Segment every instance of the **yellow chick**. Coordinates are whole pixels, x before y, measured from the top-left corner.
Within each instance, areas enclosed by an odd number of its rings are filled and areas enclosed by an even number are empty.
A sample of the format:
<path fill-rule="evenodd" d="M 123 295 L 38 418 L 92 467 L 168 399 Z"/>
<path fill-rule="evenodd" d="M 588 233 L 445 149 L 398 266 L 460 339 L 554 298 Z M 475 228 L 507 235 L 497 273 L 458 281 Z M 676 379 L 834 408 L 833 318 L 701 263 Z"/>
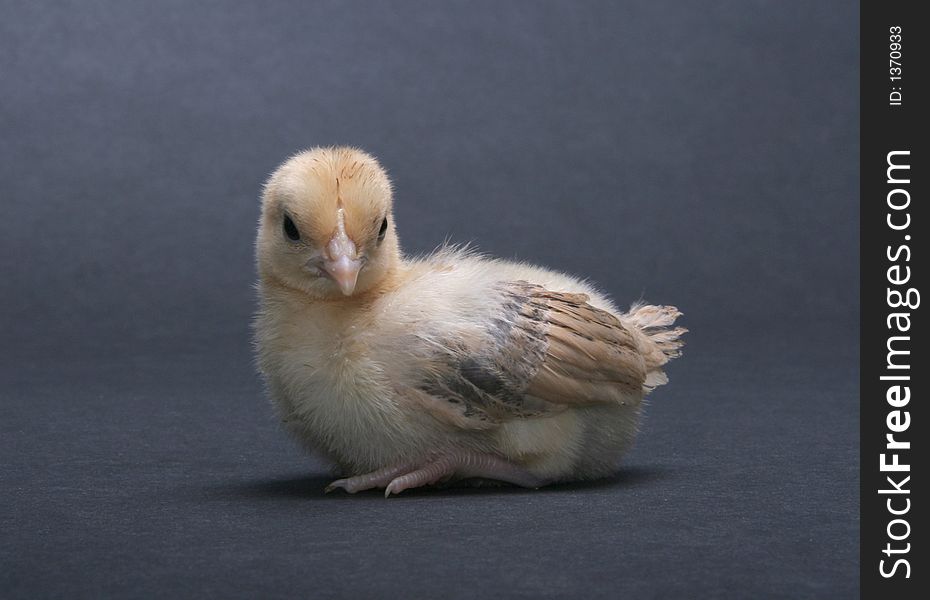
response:
<path fill-rule="evenodd" d="M 261 305 L 254 324 L 259 365 L 273 401 L 287 429 L 308 448 L 336 464 L 346 475 L 326 487 L 351 492 L 384 487 L 386 496 L 441 481 L 478 478 L 535 488 L 556 482 L 596 478 L 610 474 L 633 441 L 644 395 L 667 380 L 661 367 L 678 354 L 684 329 L 672 327 L 679 313 L 674 307 L 639 305 L 624 314 L 589 285 L 573 277 L 536 266 L 487 258 L 465 250 L 445 247 L 424 258 L 411 259 L 401 255 L 392 215 L 392 185 L 375 158 L 355 148 L 316 148 L 294 156 L 278 168 L 265 185 L 256 245 Z"/>

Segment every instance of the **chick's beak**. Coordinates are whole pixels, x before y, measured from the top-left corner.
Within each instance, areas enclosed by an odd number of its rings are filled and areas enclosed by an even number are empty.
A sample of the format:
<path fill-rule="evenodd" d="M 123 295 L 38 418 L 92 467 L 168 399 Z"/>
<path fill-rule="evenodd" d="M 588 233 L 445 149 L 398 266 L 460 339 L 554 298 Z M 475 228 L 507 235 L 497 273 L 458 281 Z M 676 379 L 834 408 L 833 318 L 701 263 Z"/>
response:
<path fill-rule="evenodd" d="M 328 257 L 323 263 L 323 269 L 336 284 L 345 296 L 351 296 L 355 289 L 359 273 L 363 263 L 357 252 L 354 242 L 346 236 L 344 232 L 339 232 L 332 238 L 327 246 Z"/>

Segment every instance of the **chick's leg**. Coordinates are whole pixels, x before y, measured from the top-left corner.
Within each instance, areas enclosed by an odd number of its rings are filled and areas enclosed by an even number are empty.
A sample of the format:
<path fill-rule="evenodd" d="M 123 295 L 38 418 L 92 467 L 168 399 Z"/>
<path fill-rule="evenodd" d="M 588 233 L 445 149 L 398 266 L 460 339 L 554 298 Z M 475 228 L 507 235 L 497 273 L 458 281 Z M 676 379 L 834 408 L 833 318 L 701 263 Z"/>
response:
<path fill-rule="evenodd" d="M 509 483 L 523 487 L 536 488 L 546 484 L 546 480 L 517 465 L 495 456 L 473 452 L 462 451 L 457 453 L 445 454 L 416 469 L 398 476 L 389 483 L 385 490 L 385 497 L 399 493 L 405 490 L 432 484 L 455 477 L 459 479 L 476 478 L 484 478 Z"/>

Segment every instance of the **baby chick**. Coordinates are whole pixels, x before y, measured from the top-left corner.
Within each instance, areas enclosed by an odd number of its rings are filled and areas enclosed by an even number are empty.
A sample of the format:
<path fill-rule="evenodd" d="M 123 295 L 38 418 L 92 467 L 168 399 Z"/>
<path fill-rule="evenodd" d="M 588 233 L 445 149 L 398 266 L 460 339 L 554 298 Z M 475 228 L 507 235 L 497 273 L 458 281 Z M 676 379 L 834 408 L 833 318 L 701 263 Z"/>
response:
<path fill-rule="evenodd" d="M 450 479 L 482 478 L 534 488 L 555 482 L 602 477 L 613 472 L 620 457 L 634 441 L 643 395 L 667 381 L 661 367 L 679 352 L 684 328 L 672 328 L 679 310 L 666 306 L 637 305 L 623 314 L 591 286 L 573 277 L 535 266 L 486 258 L 464 250 L 446 247 L 424 258 L 410 259 L 401 255 L 392 214 L 392 184 L 374 157 L 354 148 L 317 148 L 296 155 L 277 169 L 265 186 L 256 246 L 261 306 L 254 325 L 259 365 L 283 422 L 298 440 L 340 467 L 346 476 L 331 483 L 326 491 L 385 488 L 385 496 Z"/>

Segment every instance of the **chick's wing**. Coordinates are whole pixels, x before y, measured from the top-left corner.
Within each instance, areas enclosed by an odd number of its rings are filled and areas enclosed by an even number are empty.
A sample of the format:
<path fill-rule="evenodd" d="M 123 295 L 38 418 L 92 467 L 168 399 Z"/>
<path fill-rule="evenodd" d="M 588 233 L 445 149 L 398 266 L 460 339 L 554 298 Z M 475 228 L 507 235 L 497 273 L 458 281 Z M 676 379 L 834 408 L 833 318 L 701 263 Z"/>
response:
<path fill-rule="evenodd" d="M 482 328 L 485 334 L 472 340 L 456 339 L 447 341 L 441 354 L 410 393 L 439 419 L 460 427 L 487 428 L 506 420 L 556 413 L 569 407 L 602 403 L 634 404 L 640 402 L 647 369 L 634 336 L 614 315 L 589 304 L 587 295 L 551 291 L 523 280 L 503 284 L 500 289 L 500 307 Z"/>

